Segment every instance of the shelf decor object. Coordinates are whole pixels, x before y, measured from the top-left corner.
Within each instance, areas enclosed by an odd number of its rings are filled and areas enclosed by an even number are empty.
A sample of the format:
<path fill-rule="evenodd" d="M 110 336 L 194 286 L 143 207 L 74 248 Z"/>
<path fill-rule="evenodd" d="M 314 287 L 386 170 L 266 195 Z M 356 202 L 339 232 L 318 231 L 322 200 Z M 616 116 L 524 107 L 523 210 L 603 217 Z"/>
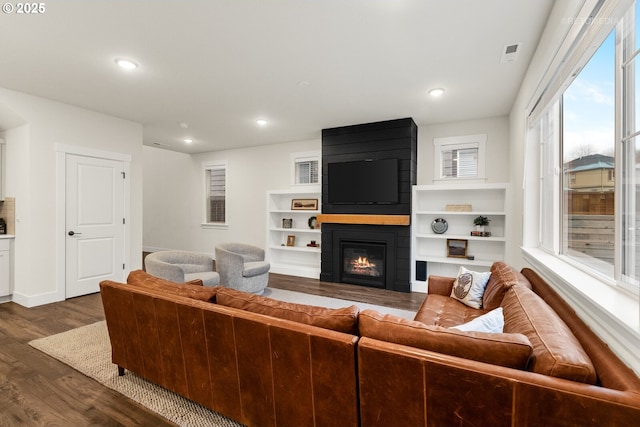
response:
<path fill-rule="evenodd" d="M 470 204 L 447 204 L 445 207 L 445 211 L 450 212 L 471 212 L 472 210 L 472 205 Z"/>
<path fill-rule="evenodd" d="M 310 229 L 316 229 L 318 228 L 317 223 L 317 217 L 315 216 L 311 216 L 308 220 L 308 222 L 307 223 Z"/>
<path fill-rule="evenodd" d="M 446 220 L 443 218 L 436 218 L 431 224 L 432 231 L 437 234 L 442 234 L 446 232 L 448 228 L 448 224 Z"/>
<path fill-rule="evenodd" d="M 291 206 L 291 210 L 318 210 L 318 199 L 292 199 Z"/>
<path fill-rule="evenodd" d="M 447 257 L 460 258 L 467 258 L 467 252 L 468 240 L 462 239 L 447 239 Z"/>
<path fill-rule="evenodd" d="M 476 231 L 482 233 L 486 232 L 484 227 L 489 225 L 490 219 L 489 220 L 487 216 L 483 216 L 481 215 L 474 218 L 473 223 L 476 227 Z M 483 236 L 483 233 L 478 235 Z"/>

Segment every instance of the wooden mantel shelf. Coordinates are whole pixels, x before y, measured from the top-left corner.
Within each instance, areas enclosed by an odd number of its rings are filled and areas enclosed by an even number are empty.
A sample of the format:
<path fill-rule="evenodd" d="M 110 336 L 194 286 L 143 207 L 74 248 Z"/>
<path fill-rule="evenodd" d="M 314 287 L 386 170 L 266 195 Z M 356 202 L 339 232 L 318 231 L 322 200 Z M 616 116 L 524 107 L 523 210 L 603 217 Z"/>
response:
<path fill-rule="evenodd" d="M 410 226 L 410 215 L 372 215 L 350 214 L 317 214 L 317 223 L 352 224 L 377 225 L 391 225 Z"/>

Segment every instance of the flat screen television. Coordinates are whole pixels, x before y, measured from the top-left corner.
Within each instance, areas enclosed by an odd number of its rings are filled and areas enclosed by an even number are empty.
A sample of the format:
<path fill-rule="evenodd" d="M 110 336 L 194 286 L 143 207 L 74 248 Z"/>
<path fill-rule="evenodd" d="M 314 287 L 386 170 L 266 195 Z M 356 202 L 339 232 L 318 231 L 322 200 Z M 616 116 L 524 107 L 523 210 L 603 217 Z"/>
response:
<path fill-rule="evenodd" d="M 382 160 L 358 161 L 328 163 L 328 202 L 334 204 L 398 204 L 398 159 L 384 159 Z"/>

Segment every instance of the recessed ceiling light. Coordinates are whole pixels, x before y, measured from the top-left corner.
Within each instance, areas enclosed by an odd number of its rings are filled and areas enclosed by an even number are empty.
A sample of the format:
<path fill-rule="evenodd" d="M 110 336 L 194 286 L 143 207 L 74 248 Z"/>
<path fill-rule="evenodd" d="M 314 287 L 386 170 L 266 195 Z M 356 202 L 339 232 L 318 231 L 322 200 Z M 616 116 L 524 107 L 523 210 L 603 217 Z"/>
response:
<path fill-rule="evenodd" d="M 122 58 L 116 58 L 115 61 L 121 68 L 128 70 L 133 70 L 137 68 L 138 68 L 138 64 L 130 60 Z"/>
<path fill-rule="evenodd" d="M 267 120 L 263 119 L 260 119 L 256 120 L 256 123 L 260 126 L 265 126 L 268 122 Z"/>
<path fill-rule="evenodd" d="M 189 138 L 185 139 L 184 138 L 184 142 L 188 144 L 190 144 L 194 141 L 191 139 L 187 139 Z"/>
<path fill-rule="evenodd" d="M 434 89 L 433 89 L 428 92 L 430 96 L 434 97 L 438 97 L 444 94 L 444 89 L 440 88 L 436 88 Z"/>

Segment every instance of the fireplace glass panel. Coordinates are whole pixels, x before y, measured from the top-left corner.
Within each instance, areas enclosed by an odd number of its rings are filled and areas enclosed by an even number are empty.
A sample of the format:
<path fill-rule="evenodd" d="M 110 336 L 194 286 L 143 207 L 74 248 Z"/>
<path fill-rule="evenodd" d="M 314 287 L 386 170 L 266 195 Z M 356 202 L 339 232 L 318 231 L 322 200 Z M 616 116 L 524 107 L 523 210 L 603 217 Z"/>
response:
<path fill-rule="evenodd" d="M 385 257 L 386 245 L 383 243 L 372 243 L 344 241 L 341 244 L 342 263 L 341 268 L 342 277 L 341 281 L 348 283 L 379 287 L 384 287 L 385 283 Z"/>

